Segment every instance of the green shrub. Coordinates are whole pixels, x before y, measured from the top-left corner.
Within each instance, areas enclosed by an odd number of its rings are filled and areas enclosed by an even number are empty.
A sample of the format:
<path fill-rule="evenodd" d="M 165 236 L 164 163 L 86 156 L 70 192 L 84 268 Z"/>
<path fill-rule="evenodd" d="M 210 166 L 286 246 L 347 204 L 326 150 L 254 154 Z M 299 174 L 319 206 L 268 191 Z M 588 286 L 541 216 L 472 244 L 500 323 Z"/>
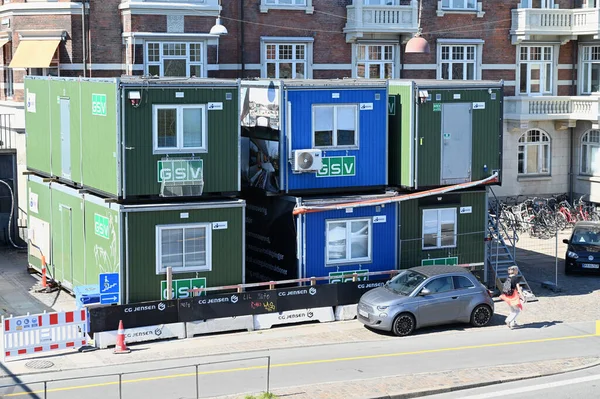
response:
<path fill-rule="evenodd" d="M 275 399 L 279 398 L 275 395 L 276 394 L 264 392 L 259 395 L 260 396 L 249 395 L 245 396 L 245 398 L 243 399 Z"/>

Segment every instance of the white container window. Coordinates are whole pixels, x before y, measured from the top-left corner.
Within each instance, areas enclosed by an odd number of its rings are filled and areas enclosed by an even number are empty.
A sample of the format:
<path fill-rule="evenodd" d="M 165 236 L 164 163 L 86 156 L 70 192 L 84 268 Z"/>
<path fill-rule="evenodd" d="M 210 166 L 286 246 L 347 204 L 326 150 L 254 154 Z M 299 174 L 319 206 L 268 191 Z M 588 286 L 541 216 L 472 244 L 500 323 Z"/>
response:
<path fill-rule="evenodd" d="M 582 88 L 581 87 L 582 94 L 600 93 L 600 46 L 586 46 L 582 48 Z"/>
<path fill-rule="evenodd" d="M 362 219 L 330 220 L 326 222 L 326 263 L 330 264 L 368 262 L 372 261 L 372 235 L 371 218 L 367 219 Z"/>
<path fill-rule="evenodd" d="M 211 225 L 208 223 L 201 224 L 177 225 L 162 225 L 156 227 L 156 247 L 157 251 L 156 268 L 156 273 L 161 274 L 166 272 L 167 267 L 171 267 L 174 273 L 209 271 L 212 269 L 211 260 Z"/>
<path fill-rule="evenodd" d="M 302 79 L 306 77 L 307 71 L 307 44 L 269 43 L 265 43 L 265 50 L 266 78 L 277 79 Z"/>
<path fill-rule="evenodd" d="M 154 154 L 184 153 L 207 152 L 206 123 L 205 105 L 153 105 L 153 148 Z"/>
<path fill-rule="evenodd" d="M 519 138 L 518 153 L 518 175 L 550 175 L 550 139 L 547 133 L 540 130 L 534 129 L 526 132 Z"/>
<path fill-rule="evenodd" d="M 441 78 L 449 80 L 475 80 L 477 75 L 476 73 L 477 57 L 476 50 L 478 46 L 472 45 L 442 45 L 440 50 L 441 54 L 440 69 L 441 67 Z"/>
<path fill-rule="evenodd" d="M 456 208 L 447 208 L 443 209 L 431 209 L 423 210 L 422 223 L 422 249 L 433 249 L 451 247 L 456 247 L 456 235 L 457 229 Z"/>
<path fill-rule="evenodd" d="M 358 45 L 356 49 L 356 78 L 377 79 L 392 79 L 394 76 L 394 51 L 395 45 Z"/>
<path fill-rule="evenodd" d="M 146 45 L 146 72 L 148 75 L 165 77 L 203 77 L 203 43 L 171 42 L 148 42 Z"/>
<path fill-rule="evenodd" d="M 313 144 L 314 148 L 358 148 L 358 105 L 313 105 L 313 111 L 312 115 L 313 125 Z"/>
<path fill-rule="evenodd" d="M 600 176 L 600 131 L 596 130 L 590 130 L 583 135 L 581 145 L 581 175 Z"/>
<path fill-rule="evenodd" d="M 519 92 L 522 94 L 552 94 L 553 68 L 553 48 L 550 46 L 521 46 L 519 57 L 519 71 L 520 75 L 519 84 Z"/>

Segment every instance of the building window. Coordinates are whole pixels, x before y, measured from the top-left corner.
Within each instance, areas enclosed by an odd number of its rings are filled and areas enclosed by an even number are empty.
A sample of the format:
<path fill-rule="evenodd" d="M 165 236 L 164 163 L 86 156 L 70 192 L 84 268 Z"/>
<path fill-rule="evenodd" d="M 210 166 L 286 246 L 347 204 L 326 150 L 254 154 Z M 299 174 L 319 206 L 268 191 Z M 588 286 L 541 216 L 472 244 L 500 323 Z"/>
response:
<path fill-rule="evenodd" d="M 307 69 L 308 65 L 307 58 L 307 43 L 264 43 L 264 58 L 265 58 L 263 75 L 265 78 L 284 79 L 302 79 L 307 77 Z"/>
<path fill-rule="evenodd" d="M 521 0 L 521 7 L 519 8 L 554 8 L 554 0 Z"/>
<path fill-rule="evenodd" d="M 314 0 L 261 0 L 260 5 L 260 11 L 263 13 L 267 13 L 271 9 L 298 10 L 304 10 L 307 14 L 311 14 L 314 12 L 314 8 L 312 4 Z"/>
<path fill-rule="evenodd" d="M 521 46 L 519 57 L 519 71 L 520 75 L 519 84 L 519 92 L 522 94 L 552 94 L 553 62 L 553 50 L 552 46 Z"/>
<path fill-rule="evenodd" d="M 456 233 L 457 229 L 456 216 L 456 208 L 447 208 L 443 209 L 431 209 L 423 210 L 422 223 L 422 249 L 432 249 L 450 247 L 456 247 Z"/>
<path fill-rule="evenodd" d="M 156 226 L 156 249 L 157 253 L 156 268 L 156 273 L 159 274 L 165 273 L 167 267 L 172 267 L 172 271 L 180 273 L 187 272 L 192 272 L 211 271 L 212 267 L 211 262 L 211 225 L 208 223 L 200 224 L 174 225 L 164 225 Z"/>
<path fill-rule="evenodd" d="M 146 44 L 146 74 L 153 76 L 176 77 L 204 77 L 203 62 L 204 57 L 203 55 L 204 49 L 202 43 L 168 42 L 150 42 Z"/>
<path fill-rule="evenodd" d="M 596 130 L 591 130 L 583 135 L 581 146 L 581 174 L 585 175 L 600 176 L 600 131 Z"/>
<path fill-rule="evenodd" d="M 263 4 L 270 6 L 292 6 L 305 7 L 306 5 L 307 0 L 263 0 Z"/>
<path fill-rule="evenodd" d="M 358 109 L 357 105 L 313 105 L 312 119 L 313 133 L 313 144 L 314 148 L 358 148 Z"/>
<path fill-rule="evenodd" d="M 477 63 L 477 45 L 440 45 L 440 62 L 439 66 L 441 79 L 456 80 L 473 80 L 477 79 L 476 67 Z"/>
<path fill-rule="evenodd" d="M 326 264 L 370 262 L 372 259 L 372 247 L 371 218 L 364 219 L 330 220 L 326 222 L 326 238 L 327 242 L 326 247 Z"/>
<path fill-rule="evenodd" d="M 394 78 L 395 45 L 390 44 L 382 45 L 368 44 L 360 44 L 356 46 L 356 78 L 377 79 L 389 79 Z"/>
<path fill-rule="evenodd" d="M 5 85 L 4 92 L 5 98 L 10 98 L 14 96 L 14 87 L 13 72 L 12 68 L 7 67 L 12 59 L 12 48 L 10 44 L 8 45 L 4 44 L 3 49 L 4 71 L 3 75 Z"/>
<path fill-rule="evenodd" d="M 206 119 L 205 106 L 199 105 L 153 105 L 153 132 L 154 154 L 181 153 L 194 153 L 207 151 L 206 138 Z"/>
<path fill-rule="evenodd" d="M 365 1 L 364 5 L 383 5 L 392 6 L 407 5 L 411 5 L 411 0 L 363 0 Z"/>
<path fill-rule="evenodd" d="M 587 94 L 600 92 L 600 46 L 586 46 L 582 48 L 582 70 L 583 68 L 582 77 L 582 93 Z"/>
<path fill-rule="evenodd" d="M 477 6 L 477 0 L 441 0 L 442 9 L 453 10 L 476 10 Z"/>
<path fill-rule="evenodd" d="M 518 143 L 518 174 L 523 175 L 548 175 L 550 172 L 550 138 L 546 133 L 539 130 L 529 130 L 520 137 Z"/>

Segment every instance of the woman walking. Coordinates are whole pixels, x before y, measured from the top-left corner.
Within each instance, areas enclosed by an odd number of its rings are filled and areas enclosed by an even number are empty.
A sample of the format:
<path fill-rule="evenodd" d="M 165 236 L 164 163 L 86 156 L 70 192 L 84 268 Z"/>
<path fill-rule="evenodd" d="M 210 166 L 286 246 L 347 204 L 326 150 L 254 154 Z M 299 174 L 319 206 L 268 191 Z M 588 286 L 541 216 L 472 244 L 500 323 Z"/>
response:
<path fill-rule="evenodd" d="M 522 289 L 519 283 L 521 278 L 518 275 L 519 270 L 517 266 L 512 266 L 508 268 L 508 277 L 503 284 L 502 293 L 499 297 L 509 305 L 511 311 L 505 321 L 508 327 L 512 329 L 518 326 L 516 322 L 516 319 L 522 308 L 521 299 L 522 293 Z"/>

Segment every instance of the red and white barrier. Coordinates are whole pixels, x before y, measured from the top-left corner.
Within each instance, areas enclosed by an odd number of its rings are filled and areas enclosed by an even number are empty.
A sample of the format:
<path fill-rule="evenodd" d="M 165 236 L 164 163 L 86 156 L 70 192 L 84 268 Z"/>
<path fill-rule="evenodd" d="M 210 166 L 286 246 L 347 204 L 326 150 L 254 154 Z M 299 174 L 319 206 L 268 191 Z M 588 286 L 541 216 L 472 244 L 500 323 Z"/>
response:
<path fill-rule="evenodd" d="M 74 311 L 49 313 L 6 318 L 2 317 L 2 355 L 5 361 L 12 360 L 14 357 L 82 346 L 87 344 L 87 309 Z"/>

